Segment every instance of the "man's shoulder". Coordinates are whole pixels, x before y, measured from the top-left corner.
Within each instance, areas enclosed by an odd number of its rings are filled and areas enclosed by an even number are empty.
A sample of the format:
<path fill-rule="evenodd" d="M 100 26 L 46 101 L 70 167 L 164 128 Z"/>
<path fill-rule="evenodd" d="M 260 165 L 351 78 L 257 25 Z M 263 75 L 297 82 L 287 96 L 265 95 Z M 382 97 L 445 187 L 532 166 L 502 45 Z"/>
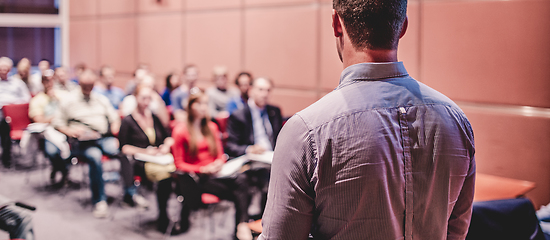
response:
<path fill-rule="evenodd" d="M 90 96 L 91 96 L 91 99 L 93 99 L 98 103 L 99 103 L 105 107 L 112 107 L 112 106 L 108 98 L 104 95 L 98 93 L 92 92 Z"/>
<path fill-rule="evenodd" d="M 26 86 L 25 82 L 18 77 L 18 75 L 13 75 L 7 78 L 8 81 L 5 82 L 6 84 L 15 86 L 20 87 L 26 87 Z"/>
<path fill-rule="evenodd" d="M 343 109 L 341 105 L 343 98 L 339 90 L 334 90 L 315 102 L 304 109 L 296 113 L 292 118 L 299 117 L 309 128 L 313 128 L 317 126 L 327 122 L 331 119 L 340 114 Z"/>
<path fill-rule="evenodd" d="M 243 107 L 236 110 L 231 113 L 230 117 L 232 116 L 238 118 L 243 118 L 248 114 L 250 114 L 250 107 L 246 104 L 245 103 Z"/>
<path fill-rule="evenodd" d="M 43 92 L 41 92 L 35 95 L 35 96 L 31 98 L 30 103 L 36 102 L 34 103 L 41 102 L 48 102 L 50 99 L 49 95 Z"/>
<path fill-rule="evenodd" d="M 112 92 L 118 96 L 122 96 L 126 95 L 123 89 L 119 87 L 115 86 L 112 86 L 111 89 Z"/>
<path fill-rule="evenodd" d="M 237 109 L 231 113 L 230 118 L 231 119 L 232 117 L 232 119 L 244 121 L 246 116 L 250 114 L 250 108 L 247 104 L 243 104 L 245 105 L 241 108 Z"/>

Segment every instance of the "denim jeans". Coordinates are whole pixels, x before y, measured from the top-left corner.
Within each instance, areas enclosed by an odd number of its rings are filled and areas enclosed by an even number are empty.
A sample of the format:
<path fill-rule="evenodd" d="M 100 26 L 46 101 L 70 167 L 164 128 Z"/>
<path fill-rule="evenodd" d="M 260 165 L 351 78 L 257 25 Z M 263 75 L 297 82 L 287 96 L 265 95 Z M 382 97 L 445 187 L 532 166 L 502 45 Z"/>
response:
<path fill-rule="evenodd" d="M 112 157 L 116 156 L 119 152 L 119 144 L 117 139 L 113 137 L 107 137 L 96 140 L 79 142 L 75 149 L 72 149 L 73 156 L 82 157 L 89 165 L 90 186 L 92 193 L 92 203 L 94 204 L 98 202 L 106 200 L 104 185 L 102 163 L 102 156 L 105 155 Z"/>
<path fill-rule="evenodd" d="M 9 233 L 10 239 L 19 239 L 32 240 L 34 239 L 34 235 L 32 227 L 31 216 L 28 211 L 12 204 L 6 206 L 0 210 L 0 229 L 7 231 Z"/>
<path fill-rule="evenodd" d="M 64 159 L 60 156 L 61 152 L 59 148 L 49 141 L 45 139 L 44 142 L 44 149 L 45 155 L 51 162 L 53 169 L 54 173 L 56 171 L 60 171 L 65 174 L 68 172 L 69 163 L 68 159 Z"/>

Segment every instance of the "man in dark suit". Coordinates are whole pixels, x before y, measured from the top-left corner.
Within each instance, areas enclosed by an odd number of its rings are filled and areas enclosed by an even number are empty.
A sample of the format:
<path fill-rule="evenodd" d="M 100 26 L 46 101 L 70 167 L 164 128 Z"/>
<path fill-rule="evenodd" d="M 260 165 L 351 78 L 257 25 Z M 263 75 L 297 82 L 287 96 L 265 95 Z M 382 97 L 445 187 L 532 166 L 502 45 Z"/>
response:
<path fill-rule="evenodd" d="M 251 153 L 260 154 L 266 151 L 273 151 L 277 137 L 282 127 L 283 122 L 280 109 L 279 108 L 268 104 L 268 100 L 269 94 L 273 85 L 270 79 L 264 78 L 258 78 L 253 81 L 249 94 L 250 98 L 243 108 L 234 111 L 230 116 L 228 120 L 227 127 L 228 138 L 226 143 L 225 152 L 232 157 L 237 157 L 247 153 Z"/>
<path fill-rule="evenodd" d="M 249 153 L 261 154 L 267 151 L 273 151 L 277 137 L 282 127 L 283 122 L 280 109 L 277 107 L 267 104 L 269 95 L 273 85 L 270 79 L 264 78 L 258 78 L 253 80 L 252 85 L 248 92 L 249 96 L 248 102 L 241 108 L 233 112 L 230 116 L 227 123 L 227 128 L 228 138 L 226 143 L 225 152 L 232 157 L 237 157 Z M 249 170 L 244 172 L 249 182 L 250 190 L 253 194 L 248 212 L 250 216 L 262 216 L 267 196 L 267 190 L 270 174 L 270 165 L 263 163 L 250 163 Z M 237 227 L 237 235 L 238 239 L 252 239 L 252 235 L 250 230 L 246 224 L 239 224 Z"/>

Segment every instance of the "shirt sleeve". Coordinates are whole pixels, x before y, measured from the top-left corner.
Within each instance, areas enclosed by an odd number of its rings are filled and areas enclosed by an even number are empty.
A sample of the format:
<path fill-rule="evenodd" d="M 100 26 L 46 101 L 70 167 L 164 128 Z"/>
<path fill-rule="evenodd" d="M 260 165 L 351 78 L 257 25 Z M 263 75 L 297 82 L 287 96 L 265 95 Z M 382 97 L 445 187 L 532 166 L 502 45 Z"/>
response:
<path fill-rule="evenodd" d="M 275 149 L 271 172 L 271 177 L 269 187 L 266 209 L 262 219 L 263 231 L 259 238 L 261 240 L 273 240 L 277 239 L 294 240 L 303 240 L 307 239 L 310 231 L 313 217 L 314 203 L 314 193 L 313 188 L 310 184 L 314 168 L 315 150 L 314 142 L 303 120 L 297 115 L 293 116 L 284 127 L 280 135 Z"/>
<path fill-rule="evenodd" d="M 448 221 L 448 229 L 447 238 L 448 240 L 461 239 L 465 239 L 468 232 L 472 214 L 472 209 L 475 186 L 475 181 L 476 169 L 474 139 L 472 128 L 468 121 L 464 118 L 468 136 L 468 141 L 471 145 L 469 170 L 462 187 L 457 200 Z"/>

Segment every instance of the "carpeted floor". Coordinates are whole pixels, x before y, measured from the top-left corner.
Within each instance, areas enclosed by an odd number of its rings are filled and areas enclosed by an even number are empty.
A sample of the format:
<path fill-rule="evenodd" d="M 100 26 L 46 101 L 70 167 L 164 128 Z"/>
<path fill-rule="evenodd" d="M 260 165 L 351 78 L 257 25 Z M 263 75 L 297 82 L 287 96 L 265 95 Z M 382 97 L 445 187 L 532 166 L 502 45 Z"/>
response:
<path fill-rule="evenodd" d="M 150 203 L 150 209 L 139 211 L 138 209 L 122 206 L 122 188 L 120 182 L 106 183 L 106 192 L 109 197 L 110 217 L 105 219 L 97 219 L 92 216 L 91 193 L 88 186 L 87 173 L 88 169 L 86 164 L 76 165 L 71 167 L 69 178 L 75 183 L 67 187 L 59 188 L 52 187 L 49 182 L 50 166 L 47 160 L 38 154 L 38 158 L 34 164 L 29 160 L 18 159 L 19 165 L 36 165 L 30 170 L 26 170 L 21 167 L 14 169 L 5 169 L 0 167 L 0 194 L 17 201 L 35 206 L 37 210 L 32 213 L 35 236 L 39 240 L 93 240 L 101 239 L 118 240 L 162 239 L 222 240 L 227 239 L 232 239 L 234 224 L 234 208 L 231 202 L 223 201 L 192 213 L 191 218 L 192 226 L 187 233 L 176 236 L 165 236 L 155 230 L 155 220 L 157 216 L 156 198 L 153 191 L 141 187 L 139 191 Z M 169 203 L 169 213 L 177 219 L 180 206 L 173 195 Z M 0 240 L 10 238 L 6 232 L 0 231 Z M 118 167 L 106 164 L 105 169 Z"/>

